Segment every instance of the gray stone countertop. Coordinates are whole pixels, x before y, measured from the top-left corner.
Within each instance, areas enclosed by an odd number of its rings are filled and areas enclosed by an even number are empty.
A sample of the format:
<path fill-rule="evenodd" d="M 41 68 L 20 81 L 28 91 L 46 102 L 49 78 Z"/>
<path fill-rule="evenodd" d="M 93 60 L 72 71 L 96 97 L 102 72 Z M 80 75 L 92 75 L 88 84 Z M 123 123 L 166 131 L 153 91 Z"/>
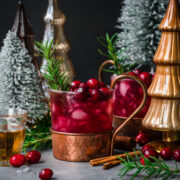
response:
<path fill-rule="evenodd" d="M 31 165 L 26 165 L 20 168 L 6 167 L 0 167 L 0 180 L 39 180 L 38 175 L 40 170 L 44 168 L 50 168 L 53 170 L 54 174 L 52 180 L 117 180 L 121 179 L 117 176 L 119 169 L 123 166 L 117 166 L 108 170 L 104 170 L 103 171 L 102 166 L 91 167 L 88 163 L 82 163 L 66 162 L 55 159 L 53 156 L 52 150 L 51 149 L 42 152 L 42 157 L 40 163 Z M 122 180 L 127 180 L 131 178 L 131 175 L 122 178 Z M 143 179 L 143 177 L 139 176 L 135 179 Z M 169 161 L 170 166 L 173 162 Z M 176 178 L 176 179 L 180 179 L 180 176 Z"/>

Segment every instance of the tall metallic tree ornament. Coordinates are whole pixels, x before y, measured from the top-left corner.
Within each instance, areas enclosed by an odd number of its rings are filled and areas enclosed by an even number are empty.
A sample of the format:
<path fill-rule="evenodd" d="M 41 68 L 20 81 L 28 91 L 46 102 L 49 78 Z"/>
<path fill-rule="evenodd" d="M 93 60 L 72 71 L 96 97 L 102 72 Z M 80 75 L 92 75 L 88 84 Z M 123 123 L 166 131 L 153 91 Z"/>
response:
<path fill-rule="evenodd" d="M 16 34 L 20 39 L 23 44 L 23 46 L 27 49 L 29 54 L 32 56 L 32 60 L 34 64 L 36 67 L 37 69 L 37 61 L 35 56 L 34 55 L 34 33 L 29 21 L 29 20 L 26 15 L 25 9 L 23 5 L 21 0 L 18 0 L 18 8 L 14 22 L 12 29 L 12 32 L 16 33 Z"/>
<path fill-rule="evenodd" d="M 55 49 L 55 54 L 56 58 L 60 59 L 64 60 L 63 61 L 60 68 L 62 69 L 60 70 L 66 72 L 73 75 L 71 81 L 75 75 L 74 69 L 69 57 L 68 53 L 70 49 L 70 46 L 65 35 L 64 28 L 64 24 L 66 20 L 66 18 L 62 11 L 59 8 L 58 0 L 49 0 L 46 14 L 44 18 L 45 23 L 46 23 L 43 41 L 44 42 L 50 41 L 50 40 L 54 39 L 54 44 L 57 44 L 56 51 Z M 43 67 L 45 64 L 46 66 L 46 61 L 44 60 L 43 59 L 41 71 L 44 72 Z M 44 87 L 47 96 L 48 96 L 48 92 L 47 87 L 44 83 Z"/>

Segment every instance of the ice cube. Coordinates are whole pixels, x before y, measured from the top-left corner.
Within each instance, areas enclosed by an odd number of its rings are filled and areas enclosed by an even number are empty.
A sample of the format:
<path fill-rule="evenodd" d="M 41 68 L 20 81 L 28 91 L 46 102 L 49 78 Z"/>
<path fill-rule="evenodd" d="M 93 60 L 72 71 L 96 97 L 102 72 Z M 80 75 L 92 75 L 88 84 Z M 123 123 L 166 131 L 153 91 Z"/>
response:
<path fill-rule="evenodd" d="M 23 166 L 19 168 L 18 168 L 17 172 L 18 178 L 20 180 L 38 180 L 39 179 L 38 176 L 38 172 L 37 172 L 33 170 L 28 166 L 25 165 Z"/>
<path fill-rule="evenodd" d="M 88 114 L 88 113 L 83 110 L 79 108 L 75 110 L 74 110 L 71 115 L 72 119 L 79 120 L 88 120 L 90 118 Z"/>

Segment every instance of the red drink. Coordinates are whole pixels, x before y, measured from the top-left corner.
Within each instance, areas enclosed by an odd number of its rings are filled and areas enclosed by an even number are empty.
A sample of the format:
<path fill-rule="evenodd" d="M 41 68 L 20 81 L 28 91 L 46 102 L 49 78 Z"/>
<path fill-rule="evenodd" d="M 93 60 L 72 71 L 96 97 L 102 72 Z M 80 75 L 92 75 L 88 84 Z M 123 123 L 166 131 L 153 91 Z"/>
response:
<path fill-rule="evenodd" d="M 122 80 L 118 82 L 117 83 L 115 86 L 113 98 L 114 114 L 115 115 L 122 117 L 129 117 L 138 107 L 142 101 L 143 95 L 143 91 L 140 85 L 135 81 L 130 79 L 125 79 L 127 80 Z M 143 118 L 148 110 L 148 109 L 150 105 L 151 98 L 152 97 L 148 96 L 147 102 L 145 106 L 135 117 L 136 118 Z M 148 86 L 145 82 L 146 87 L 148 88 L 150 84 Z"/>
<path fill-rule="evenodd" d="M 91 96 L 82 98 L 83 97 L 78 95 L 80 94 L 76 92 L 65 92 L 52 90 L 50 96 L 51 105 L 52 121 L 52 129 L 56 131 L 68 133 L 99 133 L 112 130 L 112 99 L 110 93 L 109 96 L 103 97 L 100 98 L 95 100 L 94 98 L 89 97 Z"/>

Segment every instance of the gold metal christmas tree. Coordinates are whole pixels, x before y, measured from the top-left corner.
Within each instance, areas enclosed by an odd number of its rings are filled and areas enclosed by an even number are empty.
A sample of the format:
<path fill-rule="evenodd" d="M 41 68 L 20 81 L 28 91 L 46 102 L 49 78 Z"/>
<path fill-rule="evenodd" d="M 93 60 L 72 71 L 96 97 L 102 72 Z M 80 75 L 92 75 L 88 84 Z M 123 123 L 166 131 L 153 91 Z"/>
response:
<path fill-rule="evenodd" d="M 70 46 L 65 35 L 64 30 L 64 24 L 66 20 L 66 18 L 62 11 L 59 9 L 58 0 L 48 0 L 48 6 L 47 11 L 45 15 L 44 20 L 46 24 L 45 29 L 43 40 L 44 43 L 48 41 L 50 42 L 53 38 L 54 40 L 54 44 L 58 45 L 57 46 L 54 54 L 57 60 L 58 59 L 63 60 L 61 66 L 60 65 L 61 71 L 62 72 L 66 72 L 69 74 L 71 74 L 71 78 L 70 81 L 72 81 L 75 74 L 73 66 L 70 60 L 68 52 L 69 52 L 70 48 Z M 43 83 L 43 88 L 47 99 L 49 99 L 50 93 L 49 87 L 47 85 L 45 81 Z M 44 72 L 43 67 L 47 65 L 46 62 L 47 64 L 46 60 L 43 59 L 41 67 L 41 72 L 45 73 L 45 70 Z"/>
<path fill-rule="evenodd" d="M 178 0 L 170 0 L 168 8 L 166 14 L 159 27 L 162 32 L 161 39 L 157 50 L 154 57 L 154 61 L 157 66 L 155 77 L 149 89 L 148 88 L 148 93 L 152 98 L 150 107 L 142 123 L 144 127 L 158 131 L 163 131 L 163 137 L 162 141 L 155 141 L 150 143 L 158 152 L 164 147 L 168 147 L 175 148 L 180 147 L 179 139 L 180 123 L 180 11 L 179 7 Z"/>
<path fill-rule="evenodd" d="M 75 76 L 74 69 L 70 60 L 68 53 L 70 49 L 70 46 L 65 35 L 64 30 L 64 24 L 66 20 L 66 18 L 62 11 L 59 9 L 58 0 L 49 0 L 49 2 L 46 14 L 44 18 L 44 20 L 46 24 L 44 35 L 43 42 L 47 42 L 47 40 L 51 41 L 50 40 L 54 39 L 54 44 L 57 44 L 56 51 L 55 49 L 55 54 L 56 58 L 64 60 L 61 66 L 61 71 L 65 71 L 72 75 L 72 79 Z M 45 65 L 46 61 L 43 61 L 42 66 Z"/>

